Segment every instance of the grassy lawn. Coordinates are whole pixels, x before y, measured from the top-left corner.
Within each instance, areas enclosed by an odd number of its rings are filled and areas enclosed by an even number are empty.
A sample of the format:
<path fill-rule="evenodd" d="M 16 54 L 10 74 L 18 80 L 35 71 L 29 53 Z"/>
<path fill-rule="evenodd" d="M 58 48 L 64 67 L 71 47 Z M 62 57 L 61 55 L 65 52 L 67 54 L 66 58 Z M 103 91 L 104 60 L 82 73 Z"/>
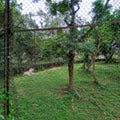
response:
<path fill-rule="evenodd" d="M 15 83 L 15 87 L 17 92 L 16 95 L 16 108 L 17 120 L 120 120 L 120 66 L 117 65 L 97 64 L 97 76 L 99 80 L 100 85 L 96 85 L 93 83 L 93 79 L 91 73 L 88 73 L 81 69 L 81 65 L 77 64 L 76 63 L 74 72 L 75 78 L 75 91 L 64 91 L 63 89 L 68 83 L 68 81 L 67 66 L 55 68 L 36 73 L 30 76 L 23 77 L 23 76 L 16 77 L 14 81 Z"/>

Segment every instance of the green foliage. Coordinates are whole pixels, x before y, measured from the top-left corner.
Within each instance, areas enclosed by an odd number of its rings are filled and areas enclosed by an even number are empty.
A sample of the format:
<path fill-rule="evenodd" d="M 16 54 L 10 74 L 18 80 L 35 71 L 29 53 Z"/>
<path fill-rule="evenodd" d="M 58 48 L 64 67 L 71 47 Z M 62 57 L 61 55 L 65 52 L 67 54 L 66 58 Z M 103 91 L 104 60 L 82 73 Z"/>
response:
<path fill-rule="evenodd" d="M 3 0 L 0 0 L 0 31 L 2 27 L 3 30 L 4 24 L 4 13 L 5 3 L 4 5 Z"/>
<path fill-rule="evenodd" d="M 62 2 L 56 3 L 51 3 L 50 6 L 50 10 L 52 14 L 53 15 L 57 15 L 57 12 L 61 12 L 59 13 L 64 14 L 68 11 L 69 11 L 70 7 L 68 2 L 64 0 Z"/>
<path fill-rule="evenodd" d="M 110 18 L 107 16 L 110 15 L 110 8 L 112 7 L 109 3 L 106 7 L 105 9 L 104 1 L 102 0 L 96 0 L 93 4 L 93 10 L 92 11 L 94 15 L 93 20 L 95 23 L 96 19 L 98 23 L 98 19 L 99 17 L 99 22 L 101 22 L 105 20 L 106 19 L 108 21 L 110 21 Z"/>
<path fill-rule="evenodd" d="M 57 3 L 52 3 L 50 7 L 51 12 L 53 15 L 57 15 Z"/>
<path fill-rule="evenodd" d="M 4 33 L 3 35 L 4 31 L 4 21 L 5 23 L 4 18 L 4 11 L 5 5 L 3 1 L 4 0 L 0 0 L 0 66 L 1 64 L 0 69 L 0 79 L 4 77 L 4 48 L 3 50 L 4 46 Z"/>
<path fill-rule="evenodd" d="M 118 41 L 120 44 L 120 30 L 119 23 L 115 24 L 114 23 L 110 26 L 111 28 L 111 30 L 113 34 L 114 38 L 114 40 Z M 118 20 L 120 19 L 120 9 L 116 10 L 115 10 L 113 14 L 113 20 L 117 21 Z"/>
<path fill-rule="evenodd" d="M 63 1 L 59 3 L 58 7 L 58 11 L 62 14 L 65 14 L 68 10 L 69 12 L 70 7 L 68 2 L 65 0 L 63 0 Z"/>
<path fill-rule="evenodd" d="M 67 38 L 64 33 L 61 32 L 63 31 L 59 31 L 57 32 L 58 36 L 55 38 L 48 38 L 42 41 L 40 49 L 41 49 L 41 53 L 39 54 L 42 54 L 42 58 L 49 58 L 49 59 L 61 57 L 61 58 L 64 57 L 67 51 L 66 52 L 66 48 L 67 50 L 66 45 L 68 41 Z"/>
<path fill-rule="evenodd" d="M 98 12 L 99 14 L 101 10 L 102 12 L 104 7 L 103 0 L 97 0 L 93 3 L 94 9 L 93 7 L 93 12 L 98 14 Z"/>
<path fill-rule="evenodd" d="M 2 116 L 4 112 L 4 111 L 3 107 L 5 98 L 4 90 L 0 85 L 0 119 L 1 120 L 1 118 L 4 116 Z M 1 81 L 1 80 L 0 79 L 0 81 Z M 2 82 L 2 84 L 3 84 L 3 83 Z"/>
<path fill-rule="evenodd" d="M 57 2 L 55 2 L 51 0 L 47 0 L 47 2 L 48 2 L 50 6 L 50 10 L 53 15 L 57 15 L 58 12 L 62 14 L 63 15 L 68 15 L 68 14 L 71 10 L 73 5 L 74 6 L 75 6 L 79 4 L 80 1 L 81 3 L 81 0 L 71 0 L 73 1 L 64 0 Z"/>
<path fill-rule="evenodd" d="M 94 45 L 95 40 L 91 39 L 89 39 L 89 40 L 83 43 L 80 43 L 80 50 L 85 53 L 90 55 L 91 54 L 96 50 L 95 43 Z"/>
<path fill-rule="evenodd" d="M 118 42 L 115 42 L 120 38 L 116 39 L 118 31 L 119 31 L 117 26 L 119 26 L 116 23 L 114 24 L 115 23 L 108 25 L 105 24 L 101 26 L 98 26 L 92 31 L 92 35 L 96 41 L 96 43 L 95 41 L 96 46 L 99 41 L 101 43 L 100 48 L 101 53 L 105 56 L 107 62 L 108 60 L 112 61 L 112 57 L 117 50 L 119 48 L 116 46 L 119 46 Z M 113 7 L 109 4 L 105 7 L 107 8 L 104 8 L 104 4 L 103 0 L 96 0 L 93 4 L 93 11 L 92 11 L 94 15 L 93 20 L 95 22 L 109 22 L 115 20 L 117 20 L 117 17 L 114 17 L 118 15 L 117 12 L 112 13 L 110 12 L 110 8 Z M 99 18 L 99 21 L 97 21 L 97 18 Z M 120 10 L 115 10 L 118 11 Z M 100 15 L 100 19 L 99 17 Z"/>

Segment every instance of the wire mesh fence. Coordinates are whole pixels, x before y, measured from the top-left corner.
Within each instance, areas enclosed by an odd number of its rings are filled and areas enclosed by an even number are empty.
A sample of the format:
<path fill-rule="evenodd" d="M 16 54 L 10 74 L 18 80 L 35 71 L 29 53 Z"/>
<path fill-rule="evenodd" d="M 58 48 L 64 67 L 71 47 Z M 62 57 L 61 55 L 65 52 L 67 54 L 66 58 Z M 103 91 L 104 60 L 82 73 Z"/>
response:
<path fill-rule="evenodd" d="M 0 14 L 5 22 L 4 24 L 0 23 L 0 55 L 1 59 L 0 76 L 0 116 L 0 120 L 3 116 L 7 119 L 26 120 L 28 119 L 33 120 L 53 120 L 51 119 L 60 120 L 69 120 L 90 119 L 115 119 L 115 120 L 119 119 L 120 108 L 116 106 L 120 106 L 119 99 L 119 90 L 120 74 L 119 76 L 120 68 L 120 53 L 119 55 L 120 47 L 120 1 L 114 0 L 95 0 L 91 1 L 81 0 L 76 1 L 74 0 L 69 1 L 65 0 L 52 1 L 50 0 L 44 1 L 34 0 L 14 1 L 4 2 L 0 1 L 4 9 L 0 9 Z M 11 8 L 7 8 L 9 3 Z"/>
<path fill-rule="evenodd" d="M 3 106 L 3 97 L 4 99 L 3 91 L 4 93 L 3 89 L 4 77 L 4 37 L 1 37 L 0 40 L 0 47 L 1 45 L 0 52 L 0 66 L 1 64 L 0 71 L 0 108 L 4 107 Z M 4 112 L 3 111 L 3 109 L 0 109 L 0 113 Z"/>
<path fill-rule="evenodd" d="M 4 93 L 3 95 L 4 91 L 3 89 L 4 87 L 4 53 L 5 55 L 4 49 L 5 51 L 4 46 L 4 36 L 2 35 L 4 31 L 4 25 L 1 23 L 3 23 L 2 20 L 4 20 L 3 17 L 4 11 L 5 10 L 1 9 L 3 6 L 2 7 L 0 2 L 0 65 L 1 65 L 0 68 L 0 115 L 3 114 L 4 110 L 3 108 L 4 100 Z"/>

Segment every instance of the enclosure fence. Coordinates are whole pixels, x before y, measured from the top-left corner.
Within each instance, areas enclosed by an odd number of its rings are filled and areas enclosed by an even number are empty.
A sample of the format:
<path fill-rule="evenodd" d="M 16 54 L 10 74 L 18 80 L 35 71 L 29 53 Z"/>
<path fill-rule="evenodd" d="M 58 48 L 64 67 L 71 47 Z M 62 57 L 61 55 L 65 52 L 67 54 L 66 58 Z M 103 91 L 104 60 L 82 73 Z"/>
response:
<path fill-rule="evenodd" d="M 47 90 L 47 85 L 44 80 L 40 82 L 41 86 L 41 91 L 34 91 L 31 87 L 32 85 L 37 88 L 37 84 L 33 83 L 34 79 L 37 79 L 37 77 L 33 78 L 28 75 L 36 76 L 40 73 L 41 77 L 46 71 L 58 69 L 64 66 L 67 72 L 60 70 L 58 75 L 64 81 L 56 83 L 53 84 L 59 88 L 68 84 L 68 88 L 74 88 L 73 81 L 78 79 L 76 76 L 76 69 L 80 69 L 82 71 L 93 71 L 89 74 L 91 74 L 93 81 L 98 84 L 99 83 L 105 86 L 111 86 L 112 82 L 104 83 L 103 77 L 101 79 L 102 74 L 105 75 L 106 74 L 100 71 L 103 67 L 106 62 L 111 70 L 112 66 L 117 75 L 120 71 L 120 53 L 119 55 L 120 47 L 120 1 L 107 0 L 103 2 L 98 0 L 97 2 L 93 1 L 93 3 L 89 2 L 86 4 L 84 2 L 77 2 L 78 6 L 73 2 L 68 4 L 74 5 L 74 11 L 71 7 L 66 13 L 63 12 L 67 9 L 62 8 L 60 12 L 58 8 L 58 14 L 52 15 L 55 11 L 50 11 L 48 6 L 53 4 L 45 1 L 39 1 L 25 0 L 21 5 L 20 1 L 8 0 L 0 1 L 0 15 L 1 19 L 0 28 L 0 65 L 1 63 L 0 72 L 0 119 L 17 120 L 37 119 L 45 119 L 43 114 L 43 118 L 42 117 L 42 113 L 40 113 L 41 117 L 37 116 L 33 113 L 29 111 L 33 109 L 29 104 L 32 95 L 32 89 L 36 94 L 38 93 L 43 94 L 42 89 L 43 85 Z M 42 77 L 48 82 L 51 92 L 53 87 L 54 88 L 50 81 L 53 79 L 50 75 L 49 78 Z M 115 77 L 111 76 L 116 80 L 115 86 L 119 87 L 117 80 L 120 78 L 119 76 Z M 53 10 L 55 5 L 60 5 L 56 1 L 53 5 Z M 25 101 L 29 103 L 24 106 L 20 105 L 25 102 Z M 115 68 L 110 64 L 107 63 L 115 63 Z M 78 81 L 76 81 L 75 86 L 79 87 Z M 37 104 L 34 104 L 34 106 L 37 110 Z M 62 76 L 66 73 L 69 75 Z M 107 70 L 107 66 L 103 68 Z M 54 79 L 56 78 L 54 72 Z M 79 96 L 78 92 L 75 93 Z M 101 109 L 98 105 L 97 108 Z M 81 8 L 77 7 L 81 5 Z M 78 12 L 79 9 L 82 12 Z M 93 64 L 93 70 L 91 67 Z M 35 74 L 31 70 L 34 70 Z M 21 83 L 23 79 L 24 83 Z M 28 92 L 31 91 L 31 94 Z M 88 7 L 93 6 L 90 8 Z"/>

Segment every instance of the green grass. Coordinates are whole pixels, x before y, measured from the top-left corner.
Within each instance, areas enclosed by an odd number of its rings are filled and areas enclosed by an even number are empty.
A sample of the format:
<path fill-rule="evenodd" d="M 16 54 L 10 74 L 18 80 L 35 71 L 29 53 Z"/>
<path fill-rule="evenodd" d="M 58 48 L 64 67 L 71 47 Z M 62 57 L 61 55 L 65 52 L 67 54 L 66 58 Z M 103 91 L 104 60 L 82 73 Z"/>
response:
<path fill-rule="evenodd" d="M 97 76 L 99 80 L 100 85 L 95 85 L 93 82 L 93 78 L 91 74 L 92 73 L 88 73 L 81 69 L 81 65 L 77 64 L 76 63 L 74 72 L 75 78 L 75 91 L 64 91 L 61 89 L 68 84 L 68 75 L 67 66 L 62 67 L 54 69 L 46 70 L 41 72 L 37 72 L 36 74 L 29 76 L 24 77 L 22 76 L 16 77 L 14 81 L 16 90 L 16 108 L 17 120 L 120 120 L 120 66 L 118 65 L 97 64 Z"/>

